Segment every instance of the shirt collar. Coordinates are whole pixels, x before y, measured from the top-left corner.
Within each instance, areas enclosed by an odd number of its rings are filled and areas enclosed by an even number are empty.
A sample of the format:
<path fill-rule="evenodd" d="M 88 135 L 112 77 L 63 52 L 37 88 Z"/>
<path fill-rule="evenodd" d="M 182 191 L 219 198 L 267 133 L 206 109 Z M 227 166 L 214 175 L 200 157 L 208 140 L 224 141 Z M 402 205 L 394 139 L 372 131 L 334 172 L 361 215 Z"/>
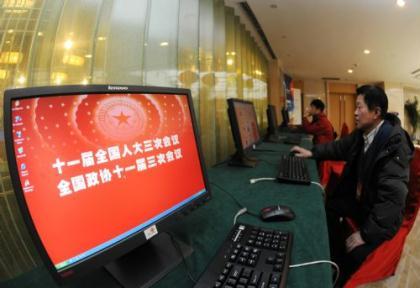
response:
<path fill-rule="evenodd" d="M 366 152 L 369 147 L 373 141 L 373 140 L 378 132 L 381 126 L 383 125 L 384 121 L 383 119 L 375 128 L 366 135 L 363 134 L 364 144 L 364 152 Z"/>

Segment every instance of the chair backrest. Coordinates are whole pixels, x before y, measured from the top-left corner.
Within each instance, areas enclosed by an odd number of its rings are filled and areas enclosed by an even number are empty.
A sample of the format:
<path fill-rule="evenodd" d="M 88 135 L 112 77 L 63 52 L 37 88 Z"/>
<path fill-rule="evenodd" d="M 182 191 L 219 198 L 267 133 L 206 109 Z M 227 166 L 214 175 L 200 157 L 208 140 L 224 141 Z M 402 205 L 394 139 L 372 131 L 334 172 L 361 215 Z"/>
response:
<path fill-rule="evenodd" d="M 414 222 L 415 217 L 418 211 L 420 202 L 420 146 L 415 148 L 414 156 L 411 162 L 410 166 L 410 170 L 409 191 L 407 197 L 406 204 L 406 208 L 404 217 L 406 221 Z"/>
<path fill-rule="evenodd" d="M 342 138 L 348 135 L 349 133 L 349 129 L 347 124 L 345 123 L 343 123 L 340 134 L 340 138 Z"/>

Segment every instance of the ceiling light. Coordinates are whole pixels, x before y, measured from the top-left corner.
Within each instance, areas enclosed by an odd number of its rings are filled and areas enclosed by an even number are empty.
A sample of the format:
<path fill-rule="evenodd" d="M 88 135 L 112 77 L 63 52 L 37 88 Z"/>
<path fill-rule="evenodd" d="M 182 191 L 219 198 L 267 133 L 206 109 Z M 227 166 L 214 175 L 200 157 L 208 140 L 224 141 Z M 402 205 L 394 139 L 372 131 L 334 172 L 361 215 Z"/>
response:
<path fill-rule="evenodd" d="M 370 50 L 366 49 L 362 52 L 365 54 L 370 54 Z"/>
<path fill-rule="evenodd" d="M 101 36 L 97 37 L 98 42 L 99 41 L 103 41 L 106 40 L 106 37 L 102 36 Z"/>
<path fill-rule="evenodd" d="M 405 2 L 404 0 L 397 0 L 396 2 L 397 6 L 402 7 L 404 7 L 406 3 Z"/>
<path fill-rule="evenodd" d="M 64 48 L 68 50 L 72 48 L 73 46 L 73 41 L 69 39 L 67 40 L 66 40 L 64 44 Z"/>
<path fill-rule="evenodd" d="M 353 69 L 349 69 L 346 71 L 350 74 L 354 73 L 353 72 Z"/>
<path fill-rule="evenodd" d="M 38 32 L 37 35 L 41 37 L 42 35 L 43 37 L 43 32 Z"/>
<path fill-rule="evenodd" d="M 75 55 L 67 54 L 63 56 L 62 62 L 65 64 L 71 65 L 74 66 L 82 66 L 84 63 L 85 59 L 82 57 Z"/>
<path fill-rule="evenodd" d="M 7 75 L 8 75 L 8 71 L 4 69 L 0 69 L 0 79 L 2 80 L 6 79 Z"/>
<path fill-rule="evenodd" d="M 9 29 L 7 32 L 10 34 L 14 32 L 14 30 L 13 29 Z"/>
<path fill-rule="evenodd" d="M 26 77 L 22 75 L 17 79 L 17 82 L 22 85 L 26 82 Z"/>
<path fill-rule="evenodd" d="M 170 45 L 169 44 L 168 42 L 161 42 L 160 45 L 161 47 L 166 46 Z"/>
<path fill-rule="evenodd" d="M 23 58 L 23 54 L 20 52 L 12 51 L 9 51 L 5 52 L 1 52 L 0 55 L 0 63 L 3 64 L 20 64 Z"/>
<path fill-rule="evenodd" d="M 231 64 L 232 66 L 234 62 L 233 59 L 229 59 L 231 58 L 227 59 L 227 65 L 231 66 Z"/>
<path fill-rule="evenodd" d="M 92 55 L 91 54 L 87 54 L 83 57 L 88 58 L 92 58 Z"/>

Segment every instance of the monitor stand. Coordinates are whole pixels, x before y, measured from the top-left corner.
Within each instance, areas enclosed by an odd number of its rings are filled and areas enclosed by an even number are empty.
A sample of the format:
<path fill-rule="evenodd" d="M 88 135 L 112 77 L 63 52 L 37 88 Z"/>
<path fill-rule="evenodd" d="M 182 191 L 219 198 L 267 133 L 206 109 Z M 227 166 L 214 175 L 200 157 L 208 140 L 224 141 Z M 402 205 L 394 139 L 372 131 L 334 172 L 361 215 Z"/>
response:
<path fill-rule="evenodd" d="M 160 233 L 145 244 L 126 254 L 105 266 L 105 268 L 124 288 L 139 287 L 149 287 L 162 278 L 177 265 L 182 261 L 181 250 L 185 258 L 192 254 L 193 250 L 190 246 L 177 240 L 178 245 L 181 251 L 179 252 L 174 246 L 169 235 L 166 233 Z"/>
<path fill-rule="evenodd" d="M 236 166 L 252 168 L 256 167 L 258 161 L 255 157 L 251 157 L 246 155 L 245 154 L 240 152 L 236 152 L 232 157 L 228 164 L 231 166 Z"/>

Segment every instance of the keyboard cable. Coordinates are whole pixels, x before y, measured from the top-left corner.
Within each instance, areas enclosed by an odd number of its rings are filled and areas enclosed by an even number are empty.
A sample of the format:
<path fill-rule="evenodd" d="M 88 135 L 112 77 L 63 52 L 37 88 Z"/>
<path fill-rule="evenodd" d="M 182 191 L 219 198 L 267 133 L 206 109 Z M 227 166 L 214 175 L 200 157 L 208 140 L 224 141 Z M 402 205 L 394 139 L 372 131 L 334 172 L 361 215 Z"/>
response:
<path fill-rule="evenodd" d="M 258 182 L 265 181 L 274 181 L 278 179 L 271 177 L 263 177 L 261 178 L 252 178 L 248 181 L 250 181 L 250 184 L 254 184 Z"/>
<path fill-rule="evenodd" d="M 187 274 L 188 278 L 194 283 L 196 284 L 198 282 L 192 275 L 186 261 L 184 254 L 183 254 L 178 242 L 172 234 L 172 233 L 166 231 L 165 233 L 167 233 L 170 237 L 172 244 L 179 254 L 181 256 L 183 264 L 185 267 Z"/>
<path fill-rule="evenodd" d="M 241 208 L 236 214 L 234 217 L 234 224 L 236 224 L 236 222 L 237 218 L 245 213 L 255 217 L 259 218 L 258 214 L 249 210 L 241 203 L 229 192 L 225 189 L 219 185 L 213 182 L 210 182 L 211 185 L 213 185 L 226 194 L 235 202 L 237 206 Z"/>
<path fill-rule="evenodd" d="M 330 264 L 335 267 L 335 268 L 337 272 L 336 276 L 334 280 L 333 286 L 335 286 L 336 283 L 338 279 L 340 274 L 340 270 L 338 265 L 335 262 L 327 260 L 317 260 L 319 261 L 315 261 L 302 263 L 297 264 L 289 265 L 289 268 L 301 267 L 311 265 L 326 263 Z"/>

